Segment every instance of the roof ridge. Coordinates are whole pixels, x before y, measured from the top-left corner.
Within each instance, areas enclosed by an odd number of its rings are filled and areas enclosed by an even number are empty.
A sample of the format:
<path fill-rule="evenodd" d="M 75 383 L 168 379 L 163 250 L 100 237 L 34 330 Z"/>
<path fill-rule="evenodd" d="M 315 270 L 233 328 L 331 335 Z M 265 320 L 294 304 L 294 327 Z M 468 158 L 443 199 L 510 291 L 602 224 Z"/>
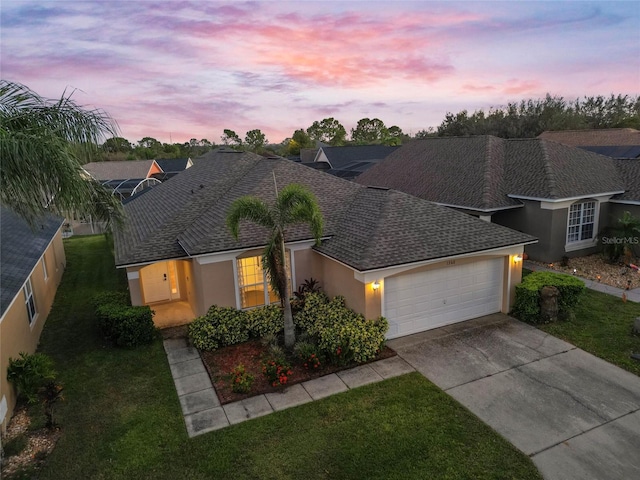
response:
<path fill-rule="evenodd" d="M 551 161 L 546 142 L 544 139 L 537 139 L 541 147 L 543 153 L 545 176 L 547 177 L 549 188 L 549 194 L 550 198 L 558 198 L 556 180 Z"/>
<path fill-rule="evenodd" d="M 486 141 L 485 150 L 485 162 L 483 162 L 484 171 L 483 178 L 481 202 L 484 209 L 491 203 L 492 177 L 493 169 L 492 171 L 493 161 L 492 148 L 494 142 L 492 137 L 485 137 Z"/>

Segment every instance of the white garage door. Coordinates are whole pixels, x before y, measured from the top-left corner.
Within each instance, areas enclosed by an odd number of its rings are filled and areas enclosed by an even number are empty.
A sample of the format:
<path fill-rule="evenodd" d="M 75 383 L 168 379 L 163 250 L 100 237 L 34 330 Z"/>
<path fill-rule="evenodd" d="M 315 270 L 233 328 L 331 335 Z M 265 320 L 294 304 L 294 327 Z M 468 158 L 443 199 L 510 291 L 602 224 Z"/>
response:
<path fill-rule="evenodd" d="M 395 338 L 501 311 L 504 259 L 494 259 L 452 266 L 424 272 L 404 274 L 386 279 L 384 287 L 384 313 L 390 324 L 387 338 Z"/>

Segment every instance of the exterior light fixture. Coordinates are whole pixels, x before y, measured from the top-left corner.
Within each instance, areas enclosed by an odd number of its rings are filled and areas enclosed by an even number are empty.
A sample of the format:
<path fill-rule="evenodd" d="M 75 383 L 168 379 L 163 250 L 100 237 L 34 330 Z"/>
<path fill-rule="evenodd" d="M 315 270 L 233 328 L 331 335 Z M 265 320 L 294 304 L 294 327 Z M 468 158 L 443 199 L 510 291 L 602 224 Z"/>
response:
<path fill-rule="evenodd" d="M 372 283 L 372 287 L 374 291 L 376 291 L 380 288 L 380 284 L 379 281 L 375 281 Z"/>
<path fill-rule="evenodd" d="M 522 261 L 523 258 L 521 254 L 520 256 L 519 254 L 513 257 L 514 262 L 517 262 L 515 263 Z"/>

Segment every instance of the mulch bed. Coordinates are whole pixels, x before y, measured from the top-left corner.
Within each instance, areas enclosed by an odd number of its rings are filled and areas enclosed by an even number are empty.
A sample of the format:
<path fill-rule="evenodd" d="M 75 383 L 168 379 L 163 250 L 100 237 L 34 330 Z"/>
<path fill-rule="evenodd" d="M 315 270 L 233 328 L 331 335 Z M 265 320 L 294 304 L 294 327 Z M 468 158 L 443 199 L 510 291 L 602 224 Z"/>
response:
<path fill-rule="evenodd" d="M 268 346 L 264 345 L 258 340 L 252 340 L 240 344 L 224 347 L 212 352 L 201 352 L 202 359 L 209 374 L 221 404 L 225 404 L 260 394 L 281 391 L 285 386 L 279 386 L 273 387 L 262 372 L 262 362 L 268 352 Z M 295 361 L 291 360 L 291 366 L 292 374 L 288 377 L 287 386 L 303 382 L 326 375 L 357 366 L 357 364 L 342 366 L 329 364 L 323 365 L 316 369 L 307 369 Z M 254 380 L 250 392 L 241 394 L 232 391 L 230 381 L 230 372 L 240 364 L 243 364 L 247 372 L 254 376 Z M 385 346 L 378 356 L 374 361 L 395 356 L 395 351 Z"/>
<path fill-rule="evenodd" d="M 608 262 L 602 254 L 596 254 L 587 256 L 568 259 L 568 263 L 565 267 L 558 262 L 550 264 L 532 261 L 533 264 L 572 275 L 574 267 L 576 270 L 576 275 L 580 277 L 599 282 L 603 284 L 623 289 L 631 289 L 640 288 L 640 272 L 622 264 Z M 630 261 L 636 265 L 640 265 L 640 259 L 636 258 Z"/>

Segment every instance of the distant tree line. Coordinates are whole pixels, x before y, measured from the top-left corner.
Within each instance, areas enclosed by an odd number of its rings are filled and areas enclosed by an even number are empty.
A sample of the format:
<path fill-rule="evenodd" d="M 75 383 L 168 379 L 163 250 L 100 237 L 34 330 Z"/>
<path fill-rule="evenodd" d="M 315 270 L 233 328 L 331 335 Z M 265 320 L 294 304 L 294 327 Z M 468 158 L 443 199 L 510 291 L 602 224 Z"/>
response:
<path fill-rule="evenodd" d="M 466 109 L 456 113 L 447 112 L 443 121 L 437 128 L 430 127 L 419 131 L 413 136 L 405 134 L 399 126 L 387 127 L 383 121 L 377 118 L 362 118 L 350 132 L 349 139 L 346 128 L 333 117 L 314 122 L 308 127 L 295 130 L 292 135 L 279 144 L 269 144 L 265 134 L 259 129 L 249 130 L 242 139 L 234 130 L 224 129 L 220 144 L 234 149 L 250 151 L 265 155 L 276 154 L 286 156 L 297 156 L 303 148 L 315 148 L 319 143 L 332 146 L 377 144 L 388 145 L 399 145 L 413 138 L 424 138 L 434 136 L 492 135 L 503 138 L 532 138 L 547 130 L 621 128 L 625 127 L 640 129 L 640 96 L 617 95 L 589 97 L 568 101 L 561 97 L 547 94 L 544 99 L 530 99 L 484 110 L 477 110 L 470 114 Z M 168 144 L 147 136 L 134 144 L 121 137 L 112 137 L 103 144 L 104 160 L 121 160 L 198 157 L 217 145 L 206 139 L 199 140 L 192 138 L 189 142 Z"/>

